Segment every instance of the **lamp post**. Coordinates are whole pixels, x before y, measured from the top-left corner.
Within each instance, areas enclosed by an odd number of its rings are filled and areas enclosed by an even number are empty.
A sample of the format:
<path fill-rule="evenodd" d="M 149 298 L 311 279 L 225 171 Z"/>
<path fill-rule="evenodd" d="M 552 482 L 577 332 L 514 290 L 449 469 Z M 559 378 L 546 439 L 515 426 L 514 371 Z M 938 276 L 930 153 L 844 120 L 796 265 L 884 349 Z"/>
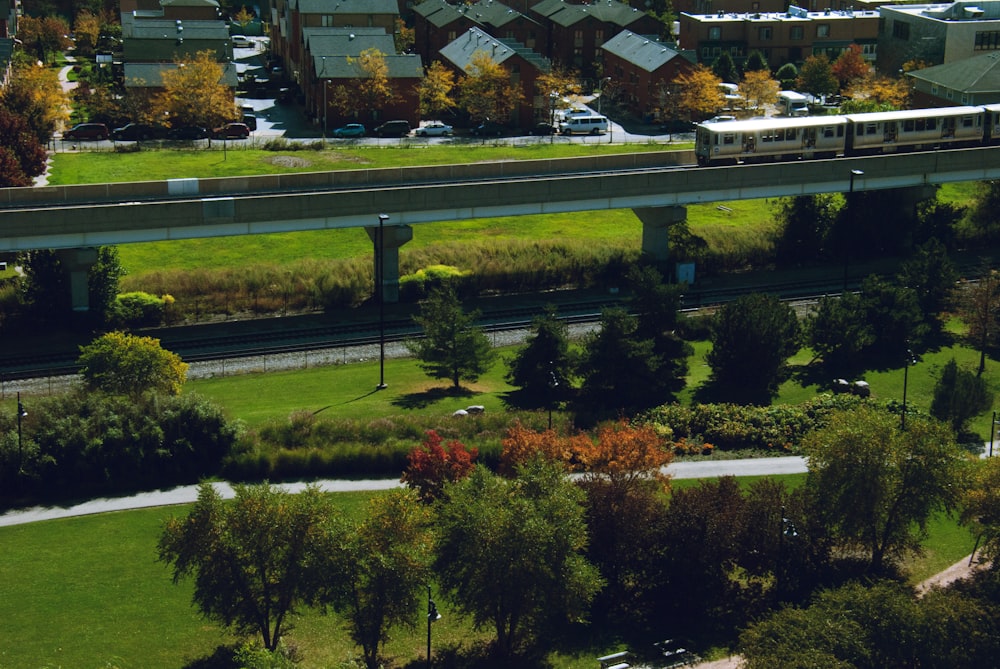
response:
<path fill-rule="evenodd" d="M 559 385 L 558 380 L 555 374 L 552 360 L 549 363 L 549 372 L 550 378 L 549 382 L 550 394 L 548 405 L 548 429 L 552 430 L 552 415 L 554 400 L 554 394 Z"/>
<path fill-rule="evenodd" d="M 843 287 L 843 292 L 847 293 L 848 283 L 849 251 L 850 240 L 848 237 L 854 233 L 856 218 L 856 207 L 854 206 L 853 197 L 855 177 L 864 175 L 864 171 L 859 169 L 852 169 L 850 172 L 849 191 L 848 202 L 847 200 L 850 228 L 844 239 L 844 264 Z"/>
<path fill-rule="evenodd" d="M 428 583 L 427 587 L 428 599 L 427 626 L 427 667 L 430 669 L 432 665 L 431 654 L 431 635 L 432 623 L 440 619 L 441 617 L 431 596 L 431 587 Z"/>
<path fill-rule="evenodd" d="M 325 144 L 327 128 L 327 116 L 328 112 L 327 95 L 327 81 L 325 78 L 326 60 L 326 56 L 322 56 L 322 68 L 320 77 L 323 83 L 323 124 L 322 133 L 323 143 Z"/>
<path fill-rule="evenodd" d="M 378 214 L 379 224 L 377 242 L 376 261 L 377 289 L 379 309 L 379 330 L 380 352 L 380 379 L 377 389 L 381 390 L 387 387 L 384 374 L 385 348 L 384 307 L 384 222 L 390 218 L 387 214 Z"/>
<path fill-rule="evenodd" d="M 902 401 L 901 423 L 900 426 L 901 431 L 905 431 L 906 417 L 907 392 L 908 378 L 908 367 L 916 362 L 914 355 L 911 349 L 907 348 L 906 355 L 906 359 L 904 369 L 904 381 Z"/>
<path fill-rule="evenodd" d="M 993 457 L 993 446 L 995 434 L 995 427 L 997 424 L 997 413 L 994 409 L 992 416 L 991 427 L 991 431 L 989 451 L 989 457 Z"/>
<path fill-rule="evenodd" d="M 775 580 L 775 593 L 776 597 L 780 602 L 780 589 L 783 579 L 781 578 L 783 571 L 784 546 L 786 538 L 790 539 L 797 537 L 797 530 L 792 520 L 787 517 L 784 504 L 781 508 L 781 523 L 778 550 L 778 563 L 776 567 Z"/>
<path fill-rule="evenodd" d="M 19 463 L 19 471 L 21 471 L 23 467 L 22 431 L 22 419 L 28 415 L 20 399 L 20 391 L 17 394 L 17 429 L 18 441 Z"/>

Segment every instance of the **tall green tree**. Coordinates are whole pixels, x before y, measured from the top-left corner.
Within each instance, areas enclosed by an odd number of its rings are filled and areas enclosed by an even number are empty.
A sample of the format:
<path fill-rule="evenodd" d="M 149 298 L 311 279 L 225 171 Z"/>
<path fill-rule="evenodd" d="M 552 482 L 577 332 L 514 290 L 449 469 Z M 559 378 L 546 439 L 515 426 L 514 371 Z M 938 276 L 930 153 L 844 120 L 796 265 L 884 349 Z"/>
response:
<path fill-rule="evenodd" d="M 860 292 L 864 317 L 874 336 L 865 353 L 869 361 L 894 363 L 904 360 L 909 349 L 918 349 L 923 343 L 929 331 L 915 289 L 872 275 L 862 281 Z"/>
<path fill-rule="evenodd" d="M 959 368 L 953 357 L 943 368 L 935 386 L 930 411 L 931 415 L 949 424 L 957 437 L 964 437 L 969 420 L 987 410 L 993 405 L 994 394 L 982 376 L 968 370 Z"/>
<path fill-rule="evenodd" d="M 963 281 L 956 287 L 955 298 L 960 314 L 968 328 L 967 336 L 980 354 L 977 374 L 981 375 L 985 369 L 986 351 L 995 344 L 998 330 L 1000 330 L 1000 272 L 984 266 L 979 271 L 978 281 Z"/>
<path fill-rule="evenodd" d="M 787 370 L 787 359 L 799 349 L 801 335 L 800 326 L 794 310 L 774 296 L 755 293 L 740 297 L 724 306 L 716 313 L 712 323 L 712 348 L 706 357 L 710 368 L 713 390 L 721 397 L 737 402 L 766 403 L 776 391 Z"/>
<path fill-rule="evenodd" d="M 136 396 L 151 390 L 178 396 L 186 379 L 188 365 L 182 361 L 178 355 L 162 348 L 158 339 L 133 335 L 120 332 L 111 332 L 99 337 L 87 345 L 80 348 L 81 354 L 78 360 L 81 368 L 80 373 L 86 386 L 90 389 L 115 394 Z"/>
<path fill-rule="evenodd" d="M 836 412 L 826 426 L 806 436 L 803 447 L 808 459 L 808 484 L 814 496 L 813 513 L 818 514 L 844 551 L 860 551 L 867 556 L 870 572 L 877 573 L 882 570 L 887 560 L 896 559 L 918 549 L 932 514 L 956 508 L 965 459 L 948 428 L 937 421 L 912 417 L 903 431 L 895 414 L 864 404 L 850 411 Z"/>
<path fill-rule="evenodd" d="M 821 258 L 827 251 L 825 240 L 836 223 L 838 208 L 835 196 L 829 194 L 818 194 L 780 199 L 777 206 L 777 216 L 779 224 L 775 234 L 775 254 L 777 262 L 784 266 L 795 266 L 812 262 Z"/>
<path fill-rule="evenodd" d="M 344 525 L 327 498 L 313 485 L 295 496 L 269 484 L 235 487 L 235 499 L 227 504 L 210 483 L 200 485 L 198 499 L 185 519 L 172 518 L 166 522 L 158 543 L 159 559 L 172 567 L 175 583 L 190 576 L 194 581 L 193 602 L 205 616 L 241 633 L 259 635 L 265 648 L 272 651 L 277 649 L 290 615 L 316 601 L 324 584 L 339 577 L 331 565 L 331 556 L 338 556 L 337 545 L 345 539 Z"/>
<path fill-rule="evenodd" d="M 327 582 L 332 601 L 345 615 L 350 636 L 362 649 L 366 669 L 378 669 L 384 662 L 381 652 L 391 629 L 398 626 L 413 628 L 418 618 L 424 589 L 429 580 L 429 568 L 431 559 L 430 512 L 425 505 L 419 504 L 415 491 L 399 489 L 371 499 L 364 519 L 352 533 L 345 550 L 340 556 L 343 578 Z"/>
<path fill-rule="evenodd" d="M 748 55 L 743 67 L 744 73 L 754 71 L 765 71 L 770 72 L 770 67 L 764 54 L 758 49 L 753 49 Z"/>
<path fill-rule="evenodd" d="M 839 89 L 837 80 L 833 73 L 831 64 L 826 54 L 808 56 L 798 70 L 797 89 L 818 97 L 837 93 Z"/>
<path fill-rule="evenodd" d="M 446 486 L 446 495 L 436 518 L 437 546 L 434 570 L 449 601 L 461 612 L 471 617 L 476 628 L 493 628 L 495 655 L 508 659 L 565 621 L 583 619 L 593 596 L 602 585 L 596 568 L 584 558 L 587 536 L 582 503 L 583 491 L 565 477 L 563 468 L 537 459 L 519 467 L 515 479 L 504 479 L 479 465 L 468 479 Z"/>
<path fill-rule="evenodd" d="M 823 362 L 826 369 L 838 376 L 849 376 L 851 371 L 863 367 L 863 352 L 875 341 L 875 335 L 870 325 L 866 322 L 861 298 L 858 294 L 849 292 L 838 296 L 825 296 L 819 299 L 816 305 L 807 317 L 805 328 L 807 342 L 814 352 Z"/>
<path fill-rule="evenodd" d="M 635 266 L 629 271 L 628 280 L 633 293 L 628 306 L 637 319 L 637 338 L 652 340 L 653 350 L 659 361 L 657 376 L 659 382 L 648 390 L 661 404 L 673 401 L 677 392 L 683 388 L 688 370 L 688 359 L 692 351 L 691 346 L 676 334 L 683 296 L 681 285 L 666 283 L 658 270 L 648 266 Z"/>
<path fill-rule="evenodd" d="M 527 406 L 548 406 L 568 398 L 576 356 L 570 351 L 568 328 L 565 322 L 559 320 L 555 308 L 550 306 L 543 315 L 535 317 L 532 322 L 532 331 L 525 343 L 508 362 L 507 382 L 518 388 L 516 401 Z"/>
<path fill-rule="evenodd" d="M 721 81 L 735 83 L 740 80 L 740 76 L 739 71 L 728 51 L 723 51 L 714 61 L 712 65 L 712 71 Z"/>
<path fill-rule="evenodd" d="M 465 312 L 453 287 L 446 285 L 431 292 L 421 304 L 420 314 L 414 317 L 414 321 L 423 329 L 424 337 L 407 343 L 408 348 L 418 360 L 419 365 L 431 378 L 451 380 L 453 387 L 457 389 L 463 380 L 473 382 L 489 369 L 497 356 L 484 332 L 475 323 L 479 315 L 479 311 Z"/>
<path fill-rule="evenodd" d="M 949 257 L 945 245 L 933 238 L 917 247 L 915 254 L 901 265 L 897 279 L 899 284 L 914 289 L 918 302 L 927 322 L 932 323 L 938 322 L 937 315 L 944 309 L 958 278 L 958 271 Z"/>

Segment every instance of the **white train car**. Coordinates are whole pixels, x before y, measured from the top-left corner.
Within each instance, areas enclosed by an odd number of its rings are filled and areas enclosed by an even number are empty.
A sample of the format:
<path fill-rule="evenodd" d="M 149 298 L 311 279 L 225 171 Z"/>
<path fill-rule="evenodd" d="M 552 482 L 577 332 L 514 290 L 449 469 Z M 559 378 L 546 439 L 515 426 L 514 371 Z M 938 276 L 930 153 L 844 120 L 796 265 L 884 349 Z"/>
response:
<path fill-rule="evenodd" d="M 985 125 L 986 123 L 985 134 L 987 143 L 994 144 L 1000 143 L 1000 104 L 992 104 L 984 106 L 985 114 Z"/>
<path fill-rule="evenodd" d="M 795 118 L 778 117 L 699 124 L 696 128 L 695 149 L 698 164 L 703 165 L 782 161 L 803 158 L 831 158 L 844 154 L 848 124 L 847 118 L 842 116 L 815 116 Z"/>
<path fill-rule="evenodd" d="M 846 115 L 851 127 L 848 139 L 848 152 L 852 155 L 860 155 L 981 145 L 985 135 L 983 108 L 968 106 L 881 112 Z"/>

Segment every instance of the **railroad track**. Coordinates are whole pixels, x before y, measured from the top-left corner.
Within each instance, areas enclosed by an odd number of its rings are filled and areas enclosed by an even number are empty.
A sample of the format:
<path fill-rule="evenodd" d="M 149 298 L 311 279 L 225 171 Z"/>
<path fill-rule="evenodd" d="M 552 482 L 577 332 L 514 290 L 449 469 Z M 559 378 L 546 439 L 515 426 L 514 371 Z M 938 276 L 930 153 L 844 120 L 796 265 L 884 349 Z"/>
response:
<path fill-rule="evenodd" d="M 411 317 L 383 320 L 384 336 L 380 334 L 378 318 L 338 324 L 274 326 L 276 319 L 262 319 L 240 322 L 240 331 L 227 331 L 225 325 L 215 328 L 215 334 L 204 336 L 205 327 L 199 325 L 160 329 L 151 335 L 160 339 L 163 347 L 176 353 L 189 363 L 300 353 L 314 350 L 372 346 L 381 343 L 398 343 L 420 335 L 420 330 Z M 685 313 L 691 314 L 720 305 L 751 292 L 766 292 L 779 295 L 783 300 L 796 303 L 800 312 L 825 295 L 840 294 L 843 282 L 829 280 L 749 285 L 685 293 L 682 308 Z M 0 376 L 5 381 L 76 374 L 80 370 L 77 364 L 78 350 L 43 351 L 27 356 L 0 355 Z M 570 325 L 597 324 L 604 308 L 625 303 L 625 296 L 609 295 L 605 299 L 556 302 L 560 319 Z M 540 306 L 536 305 L 483 311 L 480 326 L 489 333 L 528 329 L 534 317 L 540 313 Z"/>

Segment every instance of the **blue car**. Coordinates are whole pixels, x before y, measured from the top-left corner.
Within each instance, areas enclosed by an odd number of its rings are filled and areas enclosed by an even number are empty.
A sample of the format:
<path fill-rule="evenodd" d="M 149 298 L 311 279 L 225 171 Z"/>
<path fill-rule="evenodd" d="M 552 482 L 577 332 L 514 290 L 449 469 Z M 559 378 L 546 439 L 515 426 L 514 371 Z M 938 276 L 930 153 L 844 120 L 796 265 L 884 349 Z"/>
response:
<path fill-rule="evenodd" d="M 332 136 L 336 138 L 341 138 L 364 137 L 366 133 L 365 125 L 354 123 L 335 129 L 332 133 Z"/>

